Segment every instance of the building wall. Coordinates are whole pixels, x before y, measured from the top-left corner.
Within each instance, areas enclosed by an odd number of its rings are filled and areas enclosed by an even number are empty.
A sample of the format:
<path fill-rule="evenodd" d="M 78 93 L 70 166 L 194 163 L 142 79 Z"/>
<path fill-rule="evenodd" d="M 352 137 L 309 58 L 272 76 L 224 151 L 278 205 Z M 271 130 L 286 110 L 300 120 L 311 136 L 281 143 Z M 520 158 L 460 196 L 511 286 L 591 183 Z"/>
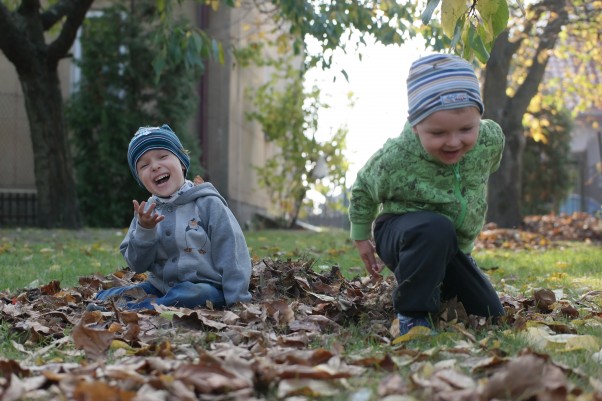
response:
<path fill-rule="evenodd" d="M 602 173 L 600 169 L 602 160 L 602 110 L 596 109 L 593 105 L 590 109 L 575 118 L 571 135 L 571 152 L 575 163 L 573 167 L 575 171 L 575 181 L 573 185 L 572 193 L 567 201 L 565 211 L 591 211 L 594 206 L 602 204 Z M 582 67 L 574 55 L 562 59 L 555 57 L 550 58 L 546 71 L 546 79 L 553 79 L 557 78 L 564 79 L 578 73 Z M 566 107 L 569 111 L 576 106 L 579 99 L 576 93 L 565 92 L 562 97 Z M 600 73 L 596 73 L 598 66 L 592 62 L 586 68 L 590 77 L 600 77 Z M 574 42 L 574 46 L 579 46 L 579 42 Z"/>
<path fill-rule="evenodd" d="M 264 68 L 250 67 L 243 68 L 237 65 L 229 50 L 230 46 L 243 46 L 256 32 L 252 29 L 266 29 L 265 25 L 258 24 L 260 16 L 244 7 L 234 9 L 223 7 L 209 19 L 207 29 L 210 35 L 223 42 L 226 55 L 224 64 L 210 62 L 206 73 L 203 79 L 206 86 L 206 126 L 201 131 L 204 156 L 203 160 L 209 179 L 226 198 L 235 214 L 243 224 L 250 223 L 256 213 L 266 214 L 270 201 L 267 192 L 257 187 L 257 175 L 253 167 L 261 165 L 276 149 L 266 141 L 259 125 L 248 120 L 245 115 L 251 108 L 251 103 L 246 94 L 247 89 L 259 86 L 269 80 L 270 71 Z M 229 110 L 228 114 L 222 111 Z"/>
<path fill-rule="evenodd" d="M 572 136 L 571 150 L 576 162 L 578 166 L 578 177 L 573 190 L 573 194 L 579 198 L 581 203 L 580 208 L 585 208 L 587 201 L 590 200 L 598 204 L 602 204 L 602 170 L 600 170 L 602 161 L 602 136 L 600 128 L 593 128 L 602 126 L 602 112 L 589 112 L 581 115 L 575 121 Z"/>
<path fill-rule="evenodd" d="M 35 191 L 34 160 L 29 128 L 23 95 L 18 75 L 14 67 L 2 52 L 0 52 L 0 141 L 3 145 L 0 149 L 0 191 L 6 192 L 15 191 L 26 192 Z M 71 63 L 67 60 L 63 60 L 59 65 L 59 75 L 63 97 L 69 96 L 70 87 Z"/>

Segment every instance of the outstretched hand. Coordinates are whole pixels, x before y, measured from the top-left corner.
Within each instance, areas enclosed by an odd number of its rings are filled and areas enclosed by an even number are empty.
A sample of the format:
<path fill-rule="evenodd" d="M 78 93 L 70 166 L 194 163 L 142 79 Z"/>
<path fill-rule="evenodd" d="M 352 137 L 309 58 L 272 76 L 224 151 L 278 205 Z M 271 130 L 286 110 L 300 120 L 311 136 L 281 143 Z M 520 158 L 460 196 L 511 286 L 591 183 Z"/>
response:
<path fill-rule="evenodd" d="M 373 243 L 369 240 L 356 240 L 355 245 L 357 249 L 367 271 L 373 279 L 381 279 L 381 271 L 383 270 L 384 264 L 376 254 L 376 251 Z"/>
<path fill-rule="evenodd" d="M 138 224 L 144 228 L 151 229 L 155 227 L 158 223 L 164 220 L 164 216 L 156 213 L 155 209 L 156 205 L 152 202 L 146 209 L 147 202 L 144 201 L 139 204 L 136 200 L 133 200 L 134 210 L 136 215 L 138 219 Z"/>

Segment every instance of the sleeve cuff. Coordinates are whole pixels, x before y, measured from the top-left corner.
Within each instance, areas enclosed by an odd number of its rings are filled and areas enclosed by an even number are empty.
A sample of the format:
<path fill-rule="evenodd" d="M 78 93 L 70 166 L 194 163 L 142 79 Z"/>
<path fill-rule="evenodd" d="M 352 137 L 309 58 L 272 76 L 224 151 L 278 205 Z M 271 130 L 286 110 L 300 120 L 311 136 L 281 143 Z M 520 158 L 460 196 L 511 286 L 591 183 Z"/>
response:
<path fill-rule="evenodd" d="M 355 223 L 351 222 L 350 236 L 352 240 L 368 240 L 372 238 L 372 223 Z"/>
<path fill-rule="evenodd" d="M 136 239 L 137 239 L 143 242 L 151 242 L 155 240 L 156 234 L 156 227 L 150 229 L 142 227 L 141 225 L 137 223 L 135 234 Z"/>

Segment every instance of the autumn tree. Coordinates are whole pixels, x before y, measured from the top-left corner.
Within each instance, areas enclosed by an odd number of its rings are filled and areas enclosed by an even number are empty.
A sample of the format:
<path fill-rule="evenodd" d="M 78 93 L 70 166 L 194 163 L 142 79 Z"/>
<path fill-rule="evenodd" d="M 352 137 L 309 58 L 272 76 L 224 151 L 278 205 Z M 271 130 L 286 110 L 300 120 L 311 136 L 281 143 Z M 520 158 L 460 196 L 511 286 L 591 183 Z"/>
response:
<path fill-rule="evenodd" d="M 525 119 L 535 98 L 546 97 L 545 101 L 537 101 L 538 106 L 547 102 L 560 110 L 566 101 L 575 115 L 588 109 L 601 107 L 599 68 L 602 63 L 602 53 L 598 44 L 602 19 L 602 1 L 542 0 L 529 5 L 525 13 L 516 12 L 511 21 L 511 26 L 496 38 L 484 72 L 483 94 L 485 107 L 485 117 L 493 119 L 501 125 L 506 137 L 506 145 L 500 169 L 491 177 L 489 191 L 489 211 L 488 220 L 506 228 L 521 225 L 521 187 L 522 161 L 525 144 Z M 555 79 L 544 80 L 547 66 L 552 56 L 559 59 L 568 61 Z"/>
<path fill-rule="evenodd" d="M 571 139 L 572 119 L 569 112 L 565 110 L 560 111 L 550 108 L 536 112 L 528 117 L 534 121 L 530 124 L 534 127 L 533 131 L 528 131 L 523 158 L 522 181 L 522 208 L 521 212 L 525 215 L 546 214 L 553 212 L 557 213 L 570 192 L 571 184 L 574 180 L 571 173 L 572 169 L 568 168 L 571 164 L 570 143 Z M 541 132 L 537 132 L 539 123 L 544 123 Z"/>

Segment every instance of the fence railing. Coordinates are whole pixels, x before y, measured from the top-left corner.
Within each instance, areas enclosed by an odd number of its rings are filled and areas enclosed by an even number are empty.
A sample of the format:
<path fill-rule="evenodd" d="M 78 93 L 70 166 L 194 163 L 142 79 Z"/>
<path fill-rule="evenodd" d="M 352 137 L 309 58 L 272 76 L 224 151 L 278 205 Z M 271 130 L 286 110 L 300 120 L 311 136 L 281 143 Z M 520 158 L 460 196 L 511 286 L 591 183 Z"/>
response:
<path fill-rule="evenodd" d="M 4 191 L 0 190 L 0 227 L 29 226 L 35 226 L 37 221 L 36 208 L 37 196 L 35 191 Z"/>

